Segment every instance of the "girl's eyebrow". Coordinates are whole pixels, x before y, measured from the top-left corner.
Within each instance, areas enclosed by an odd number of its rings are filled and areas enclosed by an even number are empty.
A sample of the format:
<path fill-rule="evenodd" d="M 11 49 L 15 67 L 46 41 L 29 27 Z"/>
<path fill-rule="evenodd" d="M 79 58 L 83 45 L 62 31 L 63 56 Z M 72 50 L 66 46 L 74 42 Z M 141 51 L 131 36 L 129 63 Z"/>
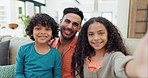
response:
<path fill-rule="evenodd" d="M 102 30 L 97 31 L 99 32 L 106 31 L 104 30 L 100 29 Z"/>
<path fill-rule="evenodd" d="M 101 32 L 106 30 L 100 29 L 102 30 L 98 30 L 97 32 Z M 93 31 L 88 31 L 88 33 L 93 33 Z"/>

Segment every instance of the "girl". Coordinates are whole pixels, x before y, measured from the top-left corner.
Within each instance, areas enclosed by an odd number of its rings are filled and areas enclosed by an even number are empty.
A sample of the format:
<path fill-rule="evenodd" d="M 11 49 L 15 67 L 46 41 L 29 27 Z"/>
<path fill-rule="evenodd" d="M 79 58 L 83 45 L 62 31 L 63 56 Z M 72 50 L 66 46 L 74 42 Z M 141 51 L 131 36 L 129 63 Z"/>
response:
<path fill-rule="evenodd" d="M 28 35 L 29 35 L 31 39 L 35 41 L 35 42 L 24 45 L 19 48 L 18 53 L 16 60 L 16 70 L 15 74 L 16 78 L 61 78 L 62 74 L 61 73 L 61 56 L 59 52 L 59 51 L 49 45 L 48 44 L 49 40 L 58 36 L 58 26 L 56 22 L 55 22 L 53 18 L 46 14 L 44 14 L 40 13 L 42 14 L 37 14 L 34 16 L 33 16 L 28 25 L 26 29 L 27 36 Z"/>
<path fill-rule="evenodd" d="M 79 34 L 78 39 L 76 46 L 75 52 L 72 59 L 73 60 L 72 65 L 73 68 L 75 72 L 76 77 L 85 78 L 116 78 L 120 77 L 125 78 L 129 76 L 132 77 L 137 77 L 134 70 L 134 73 L 130 73 L 136 68 L 132 68 L 134 63 L 131 56 L 124 56 L 128 54 L 127 53 L 126 47 L 125 47 L 122 39 L 117 29 L 111 22 L 106 19 L 102 17 L 94 17 L 87 21 L 83 26 Z"/>

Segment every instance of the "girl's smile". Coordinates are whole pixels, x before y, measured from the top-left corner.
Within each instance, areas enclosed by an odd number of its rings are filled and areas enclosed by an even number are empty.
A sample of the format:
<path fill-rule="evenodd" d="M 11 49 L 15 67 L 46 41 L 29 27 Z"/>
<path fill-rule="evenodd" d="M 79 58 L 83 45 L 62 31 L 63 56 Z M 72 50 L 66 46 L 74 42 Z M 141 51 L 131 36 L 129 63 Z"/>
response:
<path fill-rule="evenodd" d="M 91 42 L 93 43 L 95 47 L 101 47 L 99 46 L 103 43 L 101 42 Z"/>
<path fill-rule="evenodd" d="M 104 25 L 98 22 L 95 22 L 91 24 L 90 25 L 88 28 L 88 32 L 87 30 L 88 34 L 87 33 L 88 38 L 88 41 L 91 46 L 96 50 L 99 50 L 104 49 L 106 44 L 108 40 L 108 33 Z"/>

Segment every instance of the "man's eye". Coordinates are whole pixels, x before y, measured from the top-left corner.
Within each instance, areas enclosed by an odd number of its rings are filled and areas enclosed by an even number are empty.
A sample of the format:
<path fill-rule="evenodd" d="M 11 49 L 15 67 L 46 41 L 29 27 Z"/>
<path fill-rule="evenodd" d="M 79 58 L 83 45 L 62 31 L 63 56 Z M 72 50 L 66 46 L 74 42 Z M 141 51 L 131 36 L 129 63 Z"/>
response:
<path fill-rule="evenodd" d="M 77 23 L 72 24 L 77 27 L 78 26 L 80 25 Z"/>
<path fill-rule="evenodd" d="M 65 20 L 66 23 L 70 23 L 70 20 Z"/>

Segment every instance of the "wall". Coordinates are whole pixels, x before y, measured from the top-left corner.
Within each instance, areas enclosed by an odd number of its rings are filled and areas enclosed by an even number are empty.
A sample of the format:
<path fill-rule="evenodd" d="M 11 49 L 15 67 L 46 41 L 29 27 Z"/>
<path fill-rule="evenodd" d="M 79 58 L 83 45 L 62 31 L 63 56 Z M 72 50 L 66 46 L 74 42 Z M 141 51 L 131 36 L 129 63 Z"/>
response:
<path fill-rule="evenodd" d="M 129 6 L 129 2 L 131 1 L 127 0 L 114 0 L 109 2 L 100 0 L 98 2 L 98 11 L 96 12 L 94 12 L 93 0 L 88 0 L 91 1 L 86 3 L 88 4 L 81 3 L 79 4 L 77 3 L 73 0 L 46 0 L 46 6 L 41 6 L 41 12 L 46 13 L 55 18 L 58 23 L 59 23 L 59 21 L 62 17 L 62 13 L 64 8 L 66 7 L 73 6 L 80 8 L 84 13 L 85 18 L 87 18 L 87 20 L 92 17 L 95 16 L 101 16 L 101 12 L 107 12 L 112 11 L 113 13 L 113 18 L 112 22 L 116 25 L 117 25 L 118 29 L 120 30 L 123 37 L 126 38 L 127 38 L 128 24 L 128 20 Z M 13 23 L 18 22 L 17 18 L 18 16 L 18 6 L 24 6 L 21 2 L 21 5 L 18 0 L 6 0 L 5 1 L 7 1 L 7 11 L 8 9 L 7 14 L 8 16 L 7 17 L 8 23 L 14 22 Z M 27 12 L 26 10 L 27 15 L 32 16 L 34 13 L 34 5 L 31 3 L 26 3 L 27 7 L 26 8 Z M 85 22 L 84 20 L 83 23 Z M 3 0 L 0 0 L 2 1 L 3 1 Z M 58 14 L 58 18 L 57 16 Z"/>
<path fill-rule="evenodd" d="M 117 25 L 119 30 L 120 30 L 123 37 L 123 38 L 127 38 L 128 28 L 128 22 L 129 12 L 129 8 L 130 0 L 118 0 L 118 4 L 117 8 L 118 6 L 117 11 Z"/>

